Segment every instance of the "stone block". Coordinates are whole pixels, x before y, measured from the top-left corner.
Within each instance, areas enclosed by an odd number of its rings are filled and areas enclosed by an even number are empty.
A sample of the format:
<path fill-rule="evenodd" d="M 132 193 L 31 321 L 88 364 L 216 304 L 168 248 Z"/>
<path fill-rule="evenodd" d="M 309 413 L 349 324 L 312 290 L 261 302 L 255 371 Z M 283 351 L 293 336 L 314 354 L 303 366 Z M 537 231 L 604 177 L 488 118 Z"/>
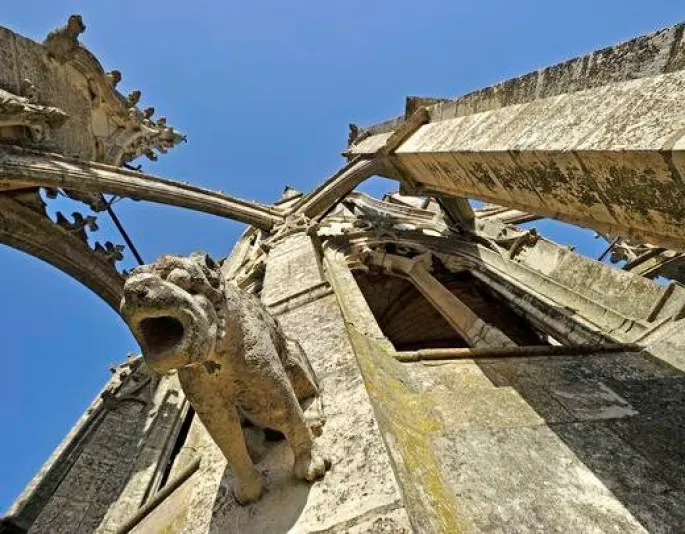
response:
<path fill-rule="evenodd" d="M 455 495 L 460 514 L 471 522 L 470 532 L 524 532 L 643 533 L 647 532 L 634 517 L 578 458 L 551 429 L 545 426 L 505 428 L 463 432 L 450 432 L 434 441 L 443 477 Z"/>

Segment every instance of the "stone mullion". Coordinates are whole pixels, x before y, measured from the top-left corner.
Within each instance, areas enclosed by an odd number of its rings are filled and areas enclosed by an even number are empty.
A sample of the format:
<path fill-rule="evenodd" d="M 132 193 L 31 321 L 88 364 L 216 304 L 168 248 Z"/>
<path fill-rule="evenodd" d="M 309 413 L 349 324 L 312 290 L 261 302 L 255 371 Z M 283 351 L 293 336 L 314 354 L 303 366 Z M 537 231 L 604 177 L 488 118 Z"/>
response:
<path fill-rule="evenodd" d="M 473 347 L 490 347 L 517 346 L 514 342 L 498 329 L 482 320 L 479 316 L 460 299 L 448 290 L 441 282 L 431 275 L 422 264 L 416 263 L 408 274 L 410 279 L 414 285 L 459 334 Z"/>
<path fill-rule="evenodd" d="M 428 271 L 426 264 L 430 261 L 430 254 L 427 253 L 415 258 L 410 258 L 368 250 L 363 253 L 366 263 L 380 267 L 392 274 L 404 276 L 413 283 L 416 288 L 466 341 L 472 347 L 490 347 L 517 346 L 512 340 L 498 329 L 482 320 L 472 309 L 450 291 Z"/>

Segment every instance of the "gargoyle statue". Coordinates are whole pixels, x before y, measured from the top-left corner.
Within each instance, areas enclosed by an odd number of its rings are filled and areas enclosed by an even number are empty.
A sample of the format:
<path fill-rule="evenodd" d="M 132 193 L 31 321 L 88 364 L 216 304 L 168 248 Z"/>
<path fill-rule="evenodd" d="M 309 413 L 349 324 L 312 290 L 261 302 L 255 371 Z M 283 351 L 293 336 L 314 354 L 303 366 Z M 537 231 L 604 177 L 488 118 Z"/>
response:
<path fill-rule="evenodd" d="M 217 264 L 204 253 L 195 253 L 187 257 L 164 255 L 154 263 L 134 269 L 125 284 L 121 313 L 140 345 L 147 365 L 161 374 L 176 368 L 184 392 L 211 436 L 233 468 L 236 480 L 233 493 L 240 504 L 258 500 L 262 491 L 262 479 L 248 454 L 240 422 L 242 415 L 255 425 L 280 431 L 294 451 L 294 475 L 310 482 L 323 477 L 331 463 L 316 451 L 314 436 L 320 434 L 324 420 L 321 411 L 307 421 L 299 402 L 309 398 L 320 408 L 319 390 L 311 367 L 299 343 L 286 337 L 277 322 L 255 297 L 224 281 Z"/>

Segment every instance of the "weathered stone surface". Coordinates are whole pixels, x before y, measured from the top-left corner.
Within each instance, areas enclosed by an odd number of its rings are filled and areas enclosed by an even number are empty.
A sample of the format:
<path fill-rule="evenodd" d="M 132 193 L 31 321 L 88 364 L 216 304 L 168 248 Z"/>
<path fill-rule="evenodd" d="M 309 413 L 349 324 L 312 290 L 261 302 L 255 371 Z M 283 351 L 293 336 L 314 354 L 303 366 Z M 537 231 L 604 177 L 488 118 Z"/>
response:
<path fill-rule="evenodd" d="M 673 447 L 681 438 L 676 422 L 650 414 L 678 413 L 681 383 L 679 370 L 647 354 L 620 354 L 609 356 L 525 358 L 497 361 L 399 364 L 389 356 L 387 342 L 373 329 L 362 331 L 373 319 L 361 296 L 332 253 L 326 253 L 327 266 L 345 314 L 349 332 L 395 466 L 413 524 L 421 531 L 491 531 L 526 530 L 601 532 L 669 532 L 682 521 L 680 452 Z M 648 400 L 647 393 L 660 386 L 665 392 Z M 639 294 L 634 288 L 625 290 L 625 294 Z M 430 477 L 440 472 L 440 479 Z"/>
<path fill-rule="evenodd" d="M 172 533 L 181 532 L 184 526 L 194 489 L 198 483 L 198 475 L 195 474 L 158 506 L 155 508 L 154 513 L 148 515 L 129 532 L 134 533 L 143 534 L 149 532 L 167 532 Z"/>
<path fill-rule="evenodd" d="M 19 189 L 29 187 L 40 187 L 63 188 L 73 192 L 97 194 L 112 194 L 178 206 L 214 214 L 252 224 L 259 228 L 270 229 L 273 225 L 283 221 L 282 214 L 272 208 L 180 182 L 161 178 L 151 175 L 90 162 L 83 162 L 46 153 L 21 150 L 11 147 L 0 147 L 0 189 Z"/>
<path fill-rule="evenodd" d="M 32 484 L 33 490 L 22 496 L 8 513 L 13 523 L 29 532 L 91 532 L 114 533 L 123 516 L 131 515 L 142 502 L 142 497 L 156 469 L 163 468 L 168 459 L 161 450 L 151 451 L 142 442 L 147 430 L 154 429 L 164 434 L 163 425 L 174 420 L 181 399 L 172 381 L 167 378 L 157 381 L 139 359 L 131 359 L 114 369 L 114 377 L 83 417 L 78 432 L 69 438 L 38 474 Z"/>
<path fill-rule="evenodd" d="M 624 421 L 608 424 L 599 422 L 554 426 L 554 430 L 567 444 L 576 455 L 626 507 L 641 524 L 650 532 L 673 532 L 678 530 L 685 520 L 684 497 L 679 490 L 681 486 L 670 484 L 663 465 L 661 456 L 647 455 L 635 449 L 622 439 L 621 433 L 613 432 L 616 424 L 624 425 Z"/>
<path fill-rule="evenodd" d="M 615 84 L 499 109 L 430 123 L 422 127 L 393 153 L 396 160 L 413 184 L 438 193 L 473 197 L 619 235 L 682 248 L 685 239 L 678 222 L 682 215 L 674 196 L 684 192 L 677 163 L 670 163 L 669 155 L 680 138 L 683 123 L 677 109 L 677 95 L 685 91 L 685 74 L 678 72 Z M 353 154 L 366 152 L 374 139 L 370 138 L 352 149 Z"/>
<path fill-rule="evenodd" d="M 435 441 L 444 475 L 455 494 L 460 512 L 472 521 L 471 531 L 505 531 L 586 532 L 647 532 L 590 470 L 581 463 L 577 458 L 549 428 L 539 427 L 485 430 L 463 433 L 449 433 Z"/>
<path fill-rule="evenodd" d="M 9 148 L 0 154 L 0 186 L 11 213 L 0 216 L 0 238 L 56 264 L 113 302 L 122 290 L 109 278 L 120 250 L 112 243 L 91 254 L 85 244 L 94 216 L 78 214 L 46 225 L 35 191 L 19 199 L 13 189 L 43 186 L 72 188 L 69 196 L 91 203 L 106 192 L 171 203 L 253 223 L 221 270 L 203 256 L 167 257 L 129 277 L 123 310 L 153 367 L 160 371 L 175 369 L 199 416 L 194 419 L 174 373 L 157 380 L 137 369 L 129 381 L 114 382 L 18 502 L 2 527 L 42 532 L 113 532 L 144 509 L 134 532 L 234 533 L 251 532 L 679 532 L 685 520 L 684 386 L 685 290 L 676 284 L 667 287 L 582 257 L 529 231 L 508 226 L 529 219 L 531 209 L 593 227 L 682 239 L 679 170 L 683 166 L 681 93 L 685 93 L 682 25 L 448 102 L 411 98 L 405 120 L 394 120 L 369 131 L 354 130 L 348 154 L 361 155 L 307 196 L 287 194 L 276 206 L 262 206 L 184 184 L 94 163 Z M 121 73 L 106 73 L 78 40 L 83 21 L 74 17 L 40 46 L 0 30 L 0 65 L 18 65 L 19 74 L 0 69 L 0 89 L 11 92 L 22 105 L 61 106 L 71 117 L 54 131 L 53 142 L 63 153 L 116 164 L 146 152 L 151 143 L 179 140 L 150 109 L 138 110 L 139 90 L 124 97 L 114 90 Z M 401 316 L 414 344 L 450 349 L 450 345 L 554 345 L 640 343 L 646 351 L 429 363 L 399 361 L 384 321 L 391 315 Z M 521 209 L 484 209 L 473 218 L 470 207 L 394 194 L 379 202 L 359 193 L 342 198 L 361 180 L 372 172 L 402 178 L 405 191 L 420 186 L 450 195 L 469 194 Z M 199 470 L 166 496 L 165 484 L 199 463 Z M 332 469 L 312 485 L 292 477 L 317 478 L 325 471 L 322 451 L 332 459 Z M 442 319 L 446 333 L 430 338 L 431 317 Z M 328 419 L 315 443 L 312 434 L 321 430 L 321 403 Z M 282 429 L 286 442 L 264 428 Z M 414 291 L 425 303 L 403 298 Z M 234 285 L 261 296 L 261 303 Z M 66 83 L 76 84 L 66 99 Z"/>
<path fill-rule="evenodd" d="M 97 59 L 79 41 L 79 35 L 85 31 L 85 25 L 79 15 L 72 15 L 65 26 L 50 33 L 42 45 L 4 29 L 0 33 L 0 46 L 5 52 L 0 58 L 0 69 L 4 74 L 0 81 L 0 89 L 19 95 L 25 80 L 29 80 L 33 88 L 33 105 L 47 109 L 58 108 L 69 117 L 66 121 L 61 120 L 58 128 L 53 128 L 47 141 L 43 136 L 34 137 L 33 141 L 45 142 L 55 151 L 71 156 L 118 165 L 143 155 L 156 159 L 155 151 L 163 153 L 183 140 L 184 136 L 166 124 L 166 118 L 151 119 L 152 113 L 136 108 L 137 99 L 125 98 L 115 90 L 115 79 L 107 75 Z"/>
<path fill-rule="evenodd" d="M 264 280 L 264 288 L 262 292 L 262 300 L 268 306 L 273 306 L 294 296 L 305 292 L 324 282 L 311 238 L 302 232 L 289 237 L 283 241 L 276 244 L 270 252 Z"/>
<path fill-rule="evenodd" d="M 682 24 L 467 95 L 453 101 L 440 102 L 426 108 L 431 119 L 392 154 L 396 177 L 413 188 L 444 196 L 471 197 L 587 227 L 603 232 L 679 249 L 685 247 L 685 236 L 681 230 L 682 211 L 676 198 L 684 193 L 682 177 L 682 120 L 677 103 L 683 90 L 683 28 Z M 346 153 L 351 156 L 382 156 L 381 147 L 409 121 L 409 117 L 366 129 Z"/>

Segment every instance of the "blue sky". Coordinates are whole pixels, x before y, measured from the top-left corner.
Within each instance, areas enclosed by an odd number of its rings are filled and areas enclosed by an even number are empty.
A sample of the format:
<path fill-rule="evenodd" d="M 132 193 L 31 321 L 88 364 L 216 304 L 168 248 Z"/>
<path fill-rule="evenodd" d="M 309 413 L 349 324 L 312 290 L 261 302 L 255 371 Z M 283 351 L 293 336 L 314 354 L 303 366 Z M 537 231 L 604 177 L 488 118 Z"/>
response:
<path fill-rule="evenodd" d="M 88 29 L 81 39 L 107 68 L 123 72 L 122 90 L 141 89 L 143 106 L 151 105 L 188 136 L 188 142 L 154 163 L 143 162 L 144 170 L 222 190 L 244 198 L 268 202 L 275 200 L 286 183 L 306 192 L 341 165 L 348 123 L 369 124 L 401 113 L 405 95 L 452 97 L 685 19 L 683 0 L 578 0 L 571 2 L 490 0 L 485 2 L 375 0 L 281 1 L 119 1 L 115 2 L 22 0 L 2 3 L 0 24 L 39 41 L 72 13 L 82 13 Z M 3 380 L 0 389 L 0 511 L 8 507 L 107 380 L 109 364 L 123 360 L 137 346 L 119 317 L 85 288 L 53 268 L 19 252 L 0 245 L 0 321 L 3 345 Z M 188 253 L 201 248 L 220 258 L 228 253 L 242 227 L 234 222 L 168 207 L 122 200 L 115 207 L 144 258 L 149 261 L 166 252 Z M 562 242 L 578 242 L 580 251 L 595 256 L 606 244 L 585 233 L 545 221 L 541 231 Z M 102 240 L 115 237 L 102 215 Z M 366 189 L 379 193 L 393 183 L 375 182 Z"/>

